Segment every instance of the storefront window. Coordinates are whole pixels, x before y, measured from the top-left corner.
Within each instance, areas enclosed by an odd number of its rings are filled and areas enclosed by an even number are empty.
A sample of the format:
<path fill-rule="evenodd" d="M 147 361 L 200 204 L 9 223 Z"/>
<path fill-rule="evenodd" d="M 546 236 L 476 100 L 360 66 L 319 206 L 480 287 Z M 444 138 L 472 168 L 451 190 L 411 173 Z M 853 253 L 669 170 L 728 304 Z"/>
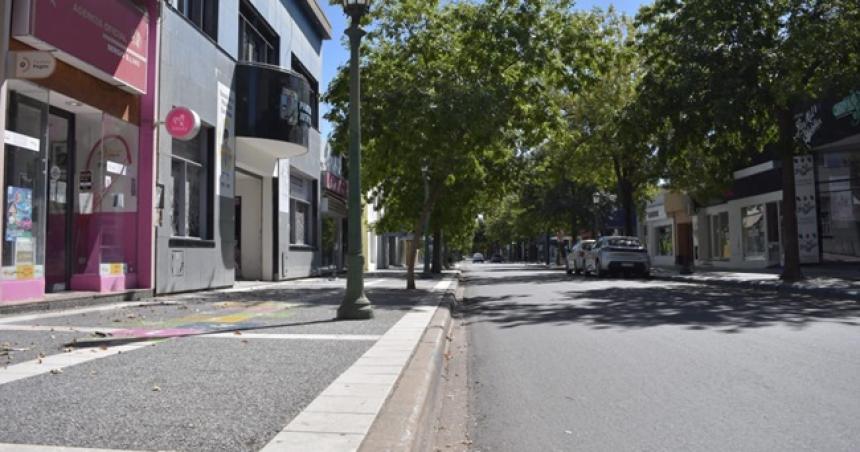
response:
<path fill-rule="evenodd" d="M 753 258 L 764 257 L 766 250 L 766 237 L 764 205 L 755 205 L 742 208 L 742 233 L 744 252 L 744 256 L 748 258 Z"/>
<path fill-rule="evenodd" d="M 851 151 L 822 153 L 818 159 L 818 188 L 823 256 L 824 261 L 860 262 L 860 151 Z"/>
<path fill-rule="evenodd" d="M 45 134 L 48 111 L 46 91 L 24 85 L 17 91 L 10 90 L 5 143 L 5 159 L 4 163 L 5 181 L 3 192 L 3 234 L 2 279 L 24 280 L 44 277 L 44 243 L 45 177 L 46 145 Z"/>
<path fill-rule="evenodd" d="M 172 147 L 171 175 L 173 188 L 172 217 L 172 234 L 177 237 L 185 237 L 201 239 L 212 239 L 212 233 L 212 171 L 211 156 L 213 152 L 214 136 L 214 127 L 202 126 L 196 137 L 190 141 L 173 140 Z"/>
<path fill-rule="evenodd" d="M 315 191 L 314 182 L 308 179 L 294 175 L 290 175 L 290 243 L 294 245 L 306 245 L 311 246 L 315 245 L 314 225 L 316 224 L 315 217 L 316 213 L 314 200 L 315 196 Z"/>
<path fill-rule="evenodd" d="M 711 257 L 714 259 L 727 259 L 731 257 L 731 252 L 729 242 L 729 225 L 728 212 L 721 213 L 709 216 L 711 239 Z"/>
<path fill-rule="evenodd" d="M 673 256 L 673 236 L 671 224 L 666 226 L 656 227 L 654 230 L 655 234 L 656 248 L 656 254 L 660 256 Z"/>

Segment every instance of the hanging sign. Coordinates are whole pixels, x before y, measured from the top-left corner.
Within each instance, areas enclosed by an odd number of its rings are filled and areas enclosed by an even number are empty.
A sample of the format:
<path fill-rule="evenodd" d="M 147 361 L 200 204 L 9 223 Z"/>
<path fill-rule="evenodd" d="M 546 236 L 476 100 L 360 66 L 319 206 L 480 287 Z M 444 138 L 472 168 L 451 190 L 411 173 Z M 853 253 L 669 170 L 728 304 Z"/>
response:
<path fill-rule="evenodd" d="M 199 115 L 192 110 L 186 107 L 174 107 L 169 112 L 165 120 L 165 124 L 167 131 L 173 138 L 184 141 L 188 141 L 196 137 L 201 125 Z"/>
<path fill-rule="evenodd" d="M 44 51 L 15 51 L 10 52 L 13 65 L 13 78 L 22 79 L 43 79 L 52 75 L 56 66 L 56 59 L 50 52 Z"/>

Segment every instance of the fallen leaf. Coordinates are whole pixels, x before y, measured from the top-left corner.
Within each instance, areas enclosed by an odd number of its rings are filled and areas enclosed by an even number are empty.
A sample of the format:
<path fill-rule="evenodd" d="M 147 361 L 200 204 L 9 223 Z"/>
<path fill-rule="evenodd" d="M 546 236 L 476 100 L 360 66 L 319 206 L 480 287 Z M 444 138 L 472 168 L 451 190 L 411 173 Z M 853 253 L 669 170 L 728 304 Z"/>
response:
<path fill-rule="evenodd" d="M 234 335 L 240 335 L 243 334 L 239 331 L 236 331 L 235 330 Z"/>
<path fill-rule="evenodd" d="M 63 370 L 60 368 L 54 368 L 56 369 L 51 369 L 50 372 L 52 374 L 59 374 L 63 373 Z"/>
<path fill-rule="evenodd" d="M 155 385 L 154 387 L 153 385 L 152 391 L 156 392 L 161 391 L 161 388 L 159 386 Z"/>

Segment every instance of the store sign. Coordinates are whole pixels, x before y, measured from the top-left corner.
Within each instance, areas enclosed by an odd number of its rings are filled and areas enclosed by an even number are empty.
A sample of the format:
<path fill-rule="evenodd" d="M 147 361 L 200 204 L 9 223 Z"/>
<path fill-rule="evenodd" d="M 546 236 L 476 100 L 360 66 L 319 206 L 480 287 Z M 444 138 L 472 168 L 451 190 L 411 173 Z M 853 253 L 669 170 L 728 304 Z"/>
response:
<path fill-rule="evenodd" d="M 191 109 L 184 107 L 174 107 L 167 115 L 165 122 L 165 126 L 168 132 L 172 137 L 183 141 L 187 141 L 193 139 L 199 131 L 201 124 L 199 115 Z"/>
<path fill-rule="evenodd" d="M 9 53 L 13 65 L 13 69 L 12 77 L 18 79 L 43 79 L 52 75 L 56 67 L 56 60 L 50 52 L 42 51 L 14 51 Z"/>
<path fill-rule="evenodd" d="M 851 124 L 855 126 L 860 125 L 860 92 L 854 91 L 848 96 L 833 106 L 832 111 L 833 115 L 838 119 L 849 117 L 851 118 Z"/>
<path fill-rule="evenodd" d="M 348 189 L 347 188 L 347 181 L 343 178 L 336 175 L 331 172 L 325 172 L 323 181 L 325 189 L 331 192 L 344 198 L 346 198 Z"/>
<path fill-rule="evenodd" d="M 43 50 L 56 49 L 62 52 L 57 56 L 84 70 L 95 68 L 109 78 L 142 93 L 147 91 L 147 59 L 149 39 L 149 16 L 129 0 L 18 0 L 15 4 L 15 13 L 13 25 L 13 35 L 20 40 Z"/>

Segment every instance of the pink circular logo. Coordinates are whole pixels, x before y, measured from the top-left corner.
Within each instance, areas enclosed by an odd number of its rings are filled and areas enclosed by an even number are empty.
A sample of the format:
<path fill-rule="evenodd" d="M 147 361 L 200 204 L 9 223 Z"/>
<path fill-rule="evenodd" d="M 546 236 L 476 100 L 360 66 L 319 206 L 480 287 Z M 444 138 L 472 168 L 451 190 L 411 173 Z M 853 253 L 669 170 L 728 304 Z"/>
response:
<path fill-rule="evenodd" d="M 174 138 L 185 141 L 193 139 L 197 134 L 200 128 L 200 119 L 196 112 L 186 107 L 174 107 L 169 112 L 165 120 L 165 125 L 168 133 Z"/>

